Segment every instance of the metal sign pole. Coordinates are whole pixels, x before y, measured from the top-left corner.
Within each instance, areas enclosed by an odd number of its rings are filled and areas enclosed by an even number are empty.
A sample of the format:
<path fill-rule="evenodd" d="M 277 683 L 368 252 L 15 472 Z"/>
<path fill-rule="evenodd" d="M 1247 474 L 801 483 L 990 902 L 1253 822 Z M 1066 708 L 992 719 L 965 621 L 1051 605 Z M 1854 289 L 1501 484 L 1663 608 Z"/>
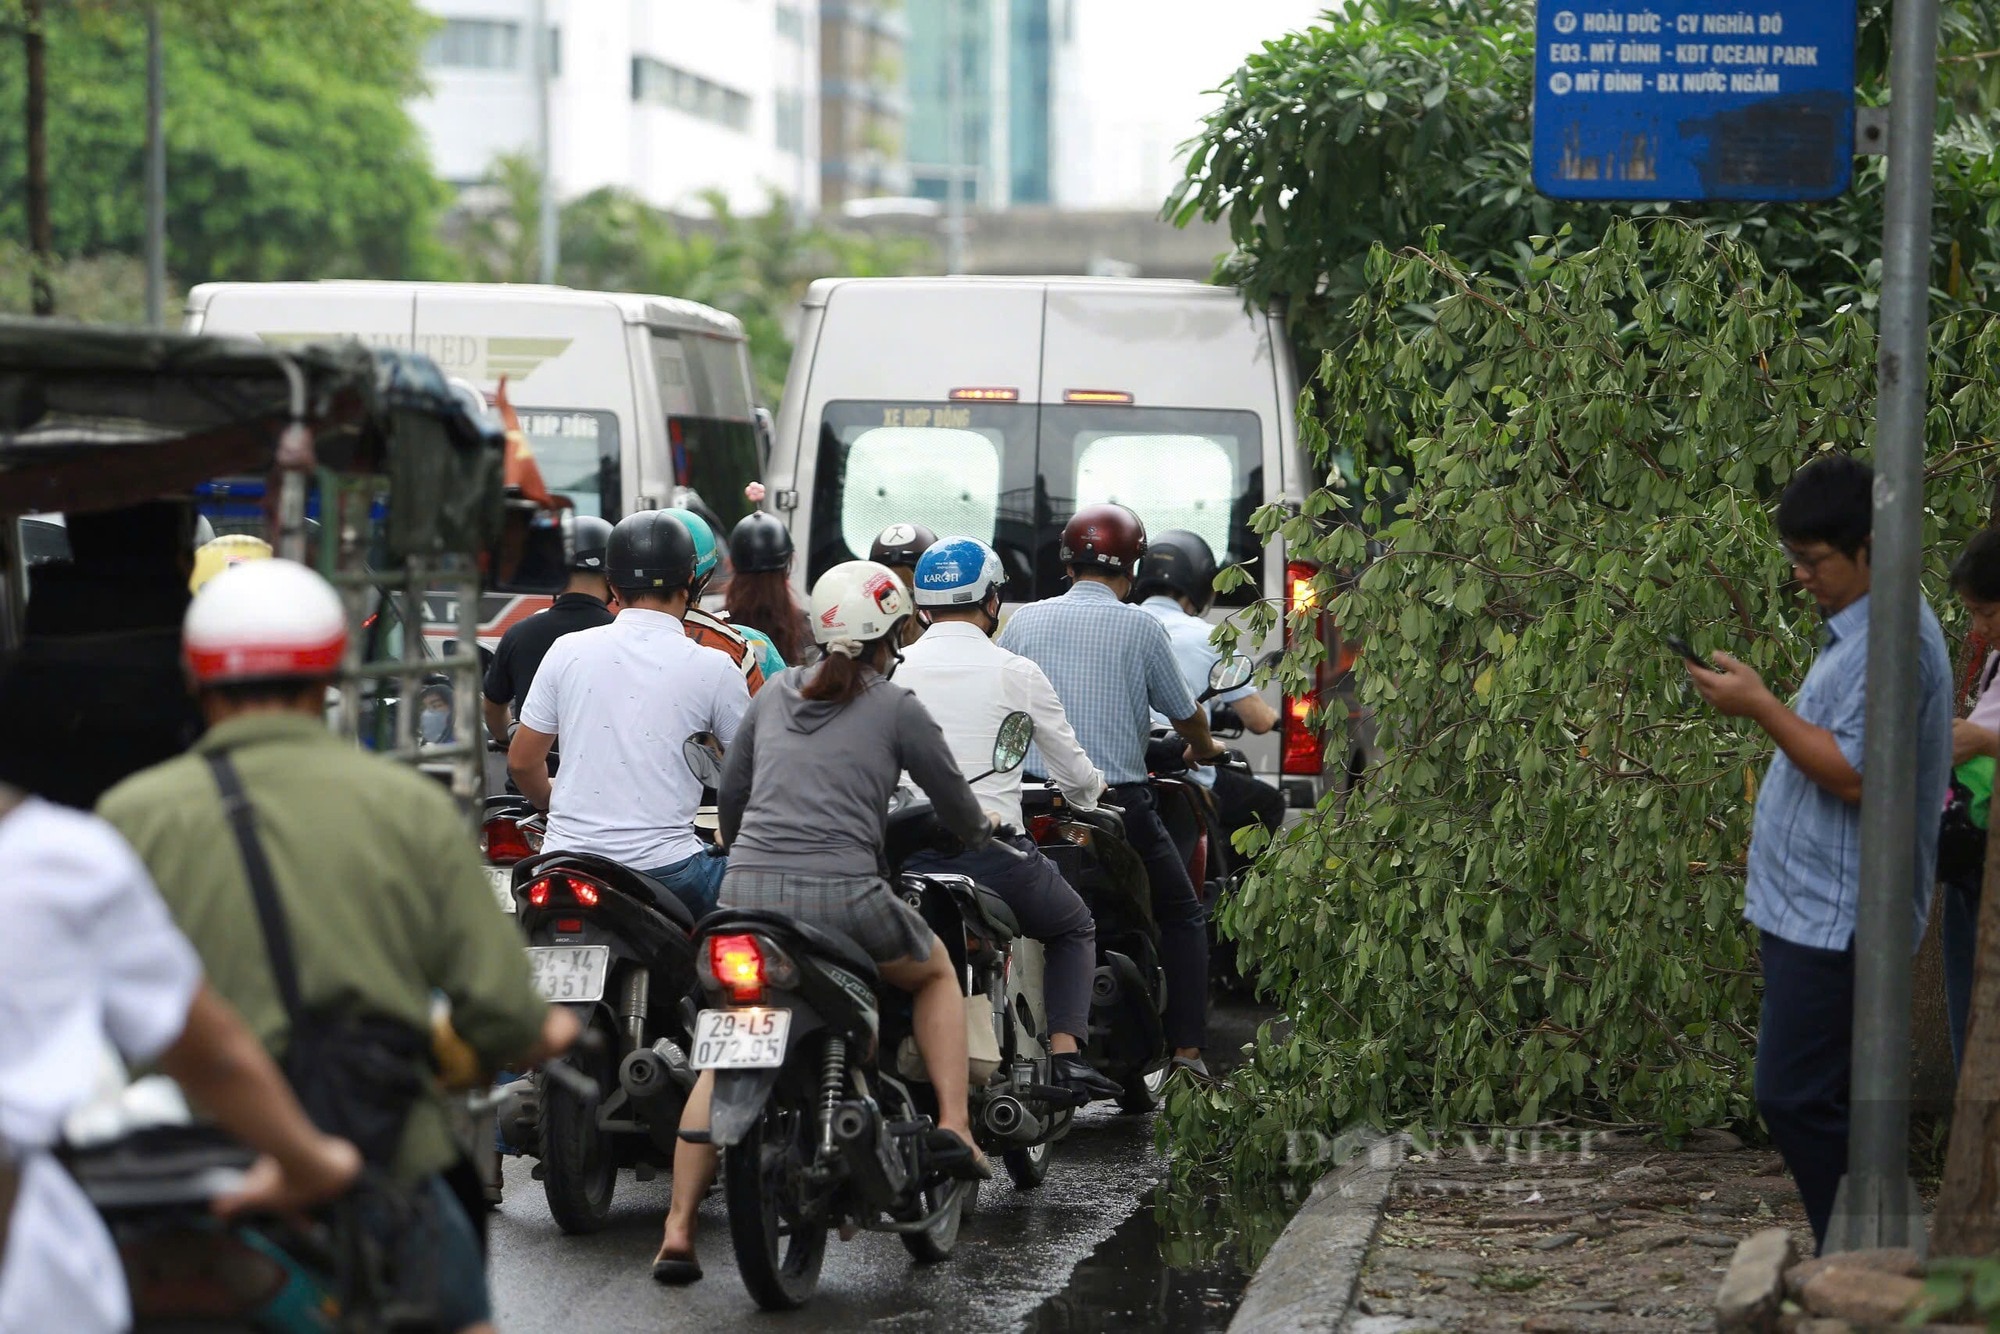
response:
<path fill-rule="evenodd" d="M 1936 91 L 1937 0 L 1898 0 L 1893 19 L 1890 130 L 1878 371 L 1878 403 L 1859 901 L 1854 942 L 1856 977 L 1849 1159 L 1826 1242 L 1828 1252 L 1876 1247 L 1925 1247 L 1924 1213 L 1907 1174 L 1913 878 L 1929 873 L 1914 860 L 1916 820 L 1937 815 L 1916 810 L 1917 670 L 1925 435 L 1929 277 L 1933 202 L 1932 169 Z"/>

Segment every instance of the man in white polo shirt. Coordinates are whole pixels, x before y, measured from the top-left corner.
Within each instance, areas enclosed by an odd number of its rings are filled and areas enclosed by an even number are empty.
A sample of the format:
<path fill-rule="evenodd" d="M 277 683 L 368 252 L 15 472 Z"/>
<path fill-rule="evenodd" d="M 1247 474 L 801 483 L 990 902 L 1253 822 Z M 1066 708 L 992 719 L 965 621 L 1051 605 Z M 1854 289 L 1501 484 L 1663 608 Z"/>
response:
<path fill-rule="evenodd" d="M 714 907 L 727 859 L 711 855 L 693 828 L 702 788 L 682 759 L 682 743 L 691 734 L 707 731 L 729 745 L 750 700 L 743 676 L 729 656 L 693 643 L 682 630 L 697 565 L 694 542 L 685 526 L 657 509 L 628 516 L 614 527 L 609 543 L 605 571 L 620 610 L 612 624 L 569 634 L 552 645 L 526 698 L 508 755 L 509 770 L 524 796 L 550 815 L 543 851 L 584 850 L 621 862 L 664 883 L 697 917 Z M 560 735 L 563 761 L 553 783 L 547 774 L 546 755 Z"/>
<path fill-rule="evenodd" d="M 1035 743 L 1045 769 L 1077 809 L 1094 810 L 1106 784 L 1075 738 L 1053 686 L 1034 662 L 994 645 L 989 636 L 997 628 L 1004 575 L 996 552 L 972 538 L 948 538 L 927 547 L 915 569 L 915 600 L 932 625 L 904 650 L 895 681 L 912 691 L 938 723 L 960 769 L 968 776 L 985 773 L 972 787 L 982 809 L 1001 826 L 1017 831 L 1005 837 L 1025 858 L 990 849 L 949 857 L 919 854 L 906 864 L 911 871 L 951 871 L 966 875 L 1005 899 L 1026 933 L 1045 945 L 1045 993 L 1053 1071 L 1058 1081 L 1088 1098 L 1115 1097 L 1120 1090 L 1083 1059 L 1095 962 L 1095 924 L 1087 906 L 1051 862 L 1018 832 L 1023 822 L 1020 771 L 987 774 L 1001 722 L 1014 711 L 1026 712 L 1035 724 Z"/>

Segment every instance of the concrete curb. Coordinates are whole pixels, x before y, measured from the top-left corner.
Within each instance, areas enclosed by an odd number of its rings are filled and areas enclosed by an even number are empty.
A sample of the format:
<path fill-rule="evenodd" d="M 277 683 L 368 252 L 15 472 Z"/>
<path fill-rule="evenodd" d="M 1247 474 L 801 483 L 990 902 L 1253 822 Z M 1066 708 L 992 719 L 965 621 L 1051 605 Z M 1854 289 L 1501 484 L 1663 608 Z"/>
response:
<path fill-rule="evenodd" d="M 1408 1136 L 1396 1135 L 1366 1140 L 1348 1162 L 1323 1177 L 1260 1264 L 1229 1327 L 1229 1334 L 1337 1334 L 1345 1325 L 1363 1267 L 1397 1177 L 1411 1147 Z"/>

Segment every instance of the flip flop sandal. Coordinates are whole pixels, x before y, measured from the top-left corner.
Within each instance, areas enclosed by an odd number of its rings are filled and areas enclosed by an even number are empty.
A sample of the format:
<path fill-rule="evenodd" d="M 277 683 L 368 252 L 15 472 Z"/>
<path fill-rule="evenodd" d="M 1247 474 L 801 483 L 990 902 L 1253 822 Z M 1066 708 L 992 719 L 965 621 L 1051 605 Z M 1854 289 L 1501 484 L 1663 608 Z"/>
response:
<path fill-rule="evenodd" d="M 678 1286 L 689 1285 L 703 1278 L 703 1271 L 698 1261 L 691 1253 L 668 1253 L 654 1262 L 650 1274 L 654 1281 L 663 1285 Z"/>
<path fill-rule="evenodd" d="M 933 1128 L 926 1133 L 925 1150 L 932 1165 L 956 1179 L 978 1181 L 991 1181 L 993 1177 L 991 1165 L 987 1158 L 953 1132 Z"/>

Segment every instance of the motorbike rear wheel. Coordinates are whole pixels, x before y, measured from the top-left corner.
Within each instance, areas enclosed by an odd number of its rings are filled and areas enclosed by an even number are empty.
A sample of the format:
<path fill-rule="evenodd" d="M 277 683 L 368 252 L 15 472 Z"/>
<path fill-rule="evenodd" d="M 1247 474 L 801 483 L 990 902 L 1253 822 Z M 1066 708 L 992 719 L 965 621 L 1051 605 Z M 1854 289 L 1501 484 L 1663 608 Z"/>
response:
<path fill-rule="evenodd" d="M 770 1106 L 739 1143 L 727 1148 L 724 1159 L 724 1191 L 733 1246 L 743 1284 L 760 1307 L 767 1310 L 798 1309 L 814 1294 L 823 1262 L 828 1228 L 825 1220 L 802 1219 L 804 1201 L 798 1197 L 795 1151 L 807 1148 L 801 1138 L 807 1118 Z"/>
<path fill-rule="evenodd" d="M 898 1234 L 910 1254 L 918 1263 L 935 1263 L 948 1259 L 955 1248 L 962 1221 L 975 1205 L 978 1182 L 946 1179 L 934 1184 L 922 1193 L 922 1206 L 926 1213 L 943 1207 L 948 1198 L 952 1203 L 930 1227 L 920 1232 Z"/>
<path fill-rule="evenodd" d="M 545 1194 L 551 1214 L 563 1232 L 574 1235 L 598 1232 L 607 1224 L 619 1166 L 611 1137 L 597 1125 L 597 1107 L 551 1079 L 544 1078 L 540 1090 L 539 1147 Z M 593 1056 L 580 1051 L 570 1058 L 580 1071 L 598 1082 L 599 1088 L 616 1087 L 616 1076 L 607 1056 Z"/>
<path fill-rule="evenodd" d="M 1046 1177 L 1052 1157 L 1052 1144 L 1046 1140 L 1020 1149 L 1006 1149 L 1002 1154 L 1002 1162 L 1016 1189 L 1025 1190 L 1039 1186 Z"/>
<path fill-rule="evenodd" d="M 1131 1116 L 1155 1111 L 1160 1102 L 1169 1067 L 1164 1065 L 1132 1073 L 1121 1081 L 1122 1091 L 1118 1101 L 1120 1111 Z"/>

